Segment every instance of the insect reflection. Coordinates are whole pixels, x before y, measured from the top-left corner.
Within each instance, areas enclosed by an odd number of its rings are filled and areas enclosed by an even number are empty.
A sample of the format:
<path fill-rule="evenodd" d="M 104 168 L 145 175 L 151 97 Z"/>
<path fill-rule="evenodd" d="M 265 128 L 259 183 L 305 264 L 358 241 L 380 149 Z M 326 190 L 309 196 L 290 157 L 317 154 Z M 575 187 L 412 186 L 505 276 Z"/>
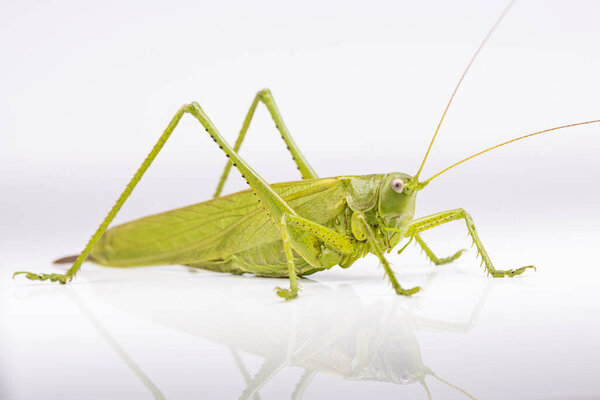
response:
<path fill-rule="evenodd" d="M 302 367 L 304 372 L 295 388 L 290 388 L 291 399 L 300 399 L 314 376 L 318 373 L 337 376 L 347 380 L 387 382 L 402 385 L 417 383 L 422 385 L 428 398 L 432 397 L 425 378 L 434 378 L 463 393 L 466 398 L 474 398 L 471 394 L 439 377 L 422 359 L 417 330 L 428 330 L 442 332 L 467 333 L 474 325 L 484 294 L 479 300 L 468 321 L 453 322 L 424 317 L 413 309 L 419 305 L 418 301 L 386 296 L 370 302 L 359 296 L 351 286 L 343 285 L 333 289 L 315 282 L 307 282 L 318 295 L 305 298 L 290 307 L 275 304 L 257 295 L 263 288 L 243 278 L 235 290 L 221 291 L 220 277 L 194 274 L 205 281 L 207 290 L 198 291 L 197 282 L 189 278 L 177 282 L 176 289 L 160 280 L 146 282 L 145 287 L 155 297 L 151 305 L 148 300 L 132 295 L 126 286 L 93 285 L 94 294 L 103 301 L 158 324 L 221 344 L 229 348 L 236 364 L 246 383 L 246 388 L 240 395 L 240 399 L 258 399 L 260 389 L 286 367 Z M 254 373 L 249 372 L 240 355 L 241 351 L 264 358 L 262 366 Z M 130 359 L 116 341 L 104 330 L 103 336 L 124 361 Z M 163 395 L 151 382 L 144 382 L 158 399 Z M 137 376 L 151 379 L 133 368 Z M 438 272 L 432 272 L 427 280 L 431 281 Z M 130 367 L 136 363 L 125 361 Z"/>

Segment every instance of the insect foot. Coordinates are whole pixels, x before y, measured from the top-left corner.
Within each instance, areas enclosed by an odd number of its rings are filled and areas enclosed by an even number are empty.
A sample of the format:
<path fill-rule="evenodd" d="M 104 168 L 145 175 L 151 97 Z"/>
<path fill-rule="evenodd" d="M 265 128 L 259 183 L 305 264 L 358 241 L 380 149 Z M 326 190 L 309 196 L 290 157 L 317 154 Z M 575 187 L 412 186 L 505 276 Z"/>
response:
<path fill-rule="evenodd" d="M 466 249 L 462 249 L 458 251 L 453 255 L 448 257 L 447 257 L 439 259 L 436 261 L 434 261 L 434 264 L 440 266 L 438 265 L 443 265 L 448 264 L 454 261 L 460 257 L 463 253 L 467 251 Z"/>
<path fill-rule="evenodd" d="M 64 274 L 55 274 L 57 273 L 49 274 L 39 274 L 23 271 L 13 273 L 13 279 L 16 275 L 25 274 L 26 278 L 30 280 L 35 280 L 44 281 L 49 280 L 52 282 L 58 282 L 61 284 L 65 284 L 72 279 Z"/>
<path fill-rule="evenodd" d="M 285 289 L 278 287 L 275 288 L 275 289 L 278 296 L 284 298 L 286 301 L 291 300 L 297 297 L 297 291 L 293 291 L 289 289 Z"/>
<path fill-rule="evenodd" d="M 397 288 L 395 290 L 398 295 L 401 295 L 409 297 L 418 292 L 423 288 L 417 286 L 409 289 Z"/>
<path fill-rule="evenodd" d="M 496 270 L 490 271 L 491 275 L 496 278 L 508 276 L 509 277 L 513 277 L 522 274 L 526 270 L 532 268 L 530 269 L 536 270 L 536 267 L 532 265 L 528 265 L 530 266 L 525 266 L 517 269 L 505 270 Z"/>

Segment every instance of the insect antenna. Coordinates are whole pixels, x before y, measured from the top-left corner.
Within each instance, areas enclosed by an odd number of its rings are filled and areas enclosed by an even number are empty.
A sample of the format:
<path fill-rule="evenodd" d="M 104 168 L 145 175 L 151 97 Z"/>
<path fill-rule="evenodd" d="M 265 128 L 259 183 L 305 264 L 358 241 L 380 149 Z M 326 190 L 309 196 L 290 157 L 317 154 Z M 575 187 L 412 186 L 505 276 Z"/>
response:
<path fill-rule="evenodd" d="M 437 135 L 453 100 L 466 75 L 485 44 L 491 36 L 497 27 L 508 12 L 516 0 L 512 0 L 505 8 L 485 37 L 473 55 L 462 74 L 444 110 L 428 148 L 417 173 L 414 177 L 416 179 L 418 178 L 424 166 Z"/>
<path fill-rule="evenodd" d="M 430 391 L 424 379 L 420 379 L 419 381 L 425 390 L 428 397 L 428 400 L 432 400 L 431 392 Z"/>
<path fill-rule="evenodd" d="M 475 400 L 475 397 L 474 397 L 463 389 L 460 388 L 441 378 L 430 369 L 426 367 L 426 373 L 430 375 L 438 380 L 443 383 L 456 390 L 460 392 L 469 398 Z M 428 392 L 429 394 L 429 391 L 426 386 L 427 393 Z M 424 383 L 424 379 L 422 383 L 423 385 Z"/>
<path fill-rule="evenodd" d="M 435 174 L 420 185 L 423 187 L 426 185 L 432 180 L 438 176 L 459 165 L 469 160 L 485 153 L 492 150 L 517 141 L 534 136 L 566 128 L 584 125 L 588 124 L 599 123 L 600 119 L 576 123 L 555 127 L 532 133 L 512 139 L 488 148 L 472 155 L 462 160 L 457 162 Z"/>

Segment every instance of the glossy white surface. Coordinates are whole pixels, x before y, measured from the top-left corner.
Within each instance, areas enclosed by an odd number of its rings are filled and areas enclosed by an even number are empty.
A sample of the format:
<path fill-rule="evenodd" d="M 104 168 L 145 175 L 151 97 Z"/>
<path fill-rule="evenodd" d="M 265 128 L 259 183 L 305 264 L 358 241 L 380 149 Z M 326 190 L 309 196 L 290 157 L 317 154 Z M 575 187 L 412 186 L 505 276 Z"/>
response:
<path fill-rule="evenodd" d="M 600 354 L 598 343 L 600 305 L 597 294 L 598 269 L 584 257 L 572 257 L 561 252 L 539 259 L 539 272 L 516 279 L 492 280 L 483 276 L 470 252 L 459 264 L 436 269 L 420 261 L 417 250 L 402 261 L 393 256 L 402 283 L 424 285 L 424 293 L 412 299 L 394 297 L 371 256 L 348 271 L 332 270 L 303 283 L 302 297 L 285 305 L 274 296 L 273 287 L 284 282 L 201 272 L 193 274 L 182 268 L 107 269 L 88 265 L 74 284 L 67 287 L 8 281 L 5 267 L 2 280 L 3 390 L 7 398 L 104 398 L 108 396 L 140 398 L 238 398 L 246 387 L 245 377 L 253 377 L 268 360 L 276 370 L 258 391 L 261 399 L 290 398 L 305 368 L 318 371 L 304 392 L 306 400 L 344 394 L 347 398 L 427 398 L 419 379 L 424 376 L 433 398 L 467 398 L 461 393 L 424 374 L 427 369 L 479 399 L 522 398 L 596 398 L 600 393 L 595 372 Z M 529 250 L 514 252 L 525 260 L 527 253 L 536 253 L 547 244 L 534 241 Z"/>
<path fill-rule="evenodd" d="M 600 392 L 596 370 L 600 354 L 600 272 L 597 257 L 600 223 L 598 202 L 600 174 L 600 126 L 586 126 L 509 147 L 458 168 L 435 181 L 418 197 L 418 216 L 462 206 L 471 213 L 493 261 L 502 269 L 535 263 L 539 270 L 514 279 L 491 280 L 484 275 L 472 251 L 450 267 L 432 268 L 414 247 L 390 259 L 403 285 L 424 285 L 425 291 L 411 300 L 394 296 L 374 258 L 369 256 L 348 270 L 336 268 L 303 281 L 301 298 L 286 305 L 277 299 L 272 289 L 286 282 L 189 271 L 181 266 L 111 270 L 88 264 L 68 287 L 9 279 L 14 270 L 56 271 L 50 260 L 80 251 L 177 108 L 186 101 L 198 100 L 228 140 L 233 140 L 256 90 L 269 86 L 296 141 L 321 176 L 392 171 L 415 172 L 459 73 L 506 2 L 459 1 L 455 2 L 304 3 L 294 7 L 277 2 L 197 2 L 166 7 L 145 2 L 94 5 L 64 1 L 45 3 L 3 2 L 0 6 L 0 51 L 6 61 L 0 67 L 0 263 L 0 399 L 120 398 L 238 398 L 267 359 L 281 369 L 257 391 L 262 399 L 290 398 L 306 367 L 319 371 L 304 391 L 304 398 L 428 398 L 419 381 L 426 368 L 479 399 L 532 398 L 599 398 Z M 519 1 L 476 61 L 446 120 L 423 176 L 429 176 L 452 162 L 498 142 L 536 130 L 599 117 L 600 24 L 597 2 Z M 185 119 L 114 223 L 208 199 L 216 183 L 225 159 L 191 119 Z M 264 109 L 259 109 L 242 153 L 269 182 L 297 179 L 296 172 Z M 424 235 L 437 254 L 446 255 L 469 244 L 463 223 L 455 222 Z M 433 398 L 467 398 L 430 375 L 424 378 Z M 245 187 L 239 176 L 232 176 L 227 192 Z"/>

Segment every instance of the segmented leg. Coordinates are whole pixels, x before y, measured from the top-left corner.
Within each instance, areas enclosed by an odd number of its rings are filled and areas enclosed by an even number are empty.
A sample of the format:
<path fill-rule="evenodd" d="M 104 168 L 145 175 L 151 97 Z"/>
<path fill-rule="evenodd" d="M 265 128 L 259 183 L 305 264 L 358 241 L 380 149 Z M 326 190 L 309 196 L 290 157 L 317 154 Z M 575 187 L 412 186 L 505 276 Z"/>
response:
<path fill-rule="evenodd" d="M 401 248 L 397 251 L 397 254 L 401 254 L 410 244 L 414 238 L 414 236 L 411 236 L 407 243 Z"/>
<path fill-rule="evenodd" d="M 290 283 L 290 289 L 284 289 L 277 287 L 277 295 L 287 300 L 297 297 L 298 288 L 297 281 L 297 276 L 293 259 L 292 248 L 297 252 L 310 264 L 314 266 L 320 266 L 321 264 L 318 258 L 318 253 L 314 245 L 322 242 L 333 248 L 341 253 L 350 254 L 354 252 L 355 248 L 355 242 L 351 239 L 338 233 L 324 226 L 297 215 L 288 214 L 284 214 L 281 220 L 283 244 L 288 266 L 288 271 Z"/>
<path fill-rule="evenodd" d="M 302 234 L 294 236 L 295 241 L 306 240 L 306 237 L 315 237 L 341 253 L 346 254 L 354 253 L 356 242 L 352 239 L 311 220 L 297 215 L 286 214 L 285 218 L 287 226 L 299 229 Z M 309 254 L 305 256 L 308 258 Z"/>
<path fill-rule="evenodd" d="M 303 155 L 290 134 L 282 118 L 279 110 L 275 102 L 269 89 L 264 89 L 257 93 L 253 101 L 245 119 L 241 130 L 235 143 L 233 150 L 238 153 L 244 139 L 257 106 L 260 101 L 265 105 L 272 117 L 281 136 L 292 156 L 303 179 L 311 179 L 318 178 L 316 173 Z M 222 190 L 231 168 L 233 162 L 228 160 L 213 197 L 218 197 Z"/>
<path fill-rule="evenodd" d="M 522 274 L 525 270 L 530 268 L 535 269 L 533 265 L 521 267 L 517 269 L 503 270 L 496 270 L 493 265 L 476 231 L 475 226 L 471 217 L 464 209 L 456 209 L 455 210 L 445 211 L 425 217 L 414 220 L 411 224 L 405 236 L 409 237 L 448 222 L 461 219 L 465 220 L 469 233 L 475 245 L 485 267 L 486 272 L 494 277 L 514 276 Z"/>
<path fill-rule="evenodd" d="M 294 400 L 301 400 L 306 389 L 308 385 L 316 374 L 317 370 L 309 368 L 306 368 L 297 385 L 292 394 L 291 399 Z"/>
<path fill-rule="evenodd" d="M 286 256 L 288 267 L 288 273 L 290 284 L 290 289 L 284 289 L 276 286 L 276 294 L 286 300 L 290 300 L 297 297 L 298 290 L 297 277 L 293 258 L 292 249 L 290 241 L 290 234 L 285 215 L 281 219 L 282 231 L 282 239 L 284 250 Z"/>
<path fill-rule="evenodd" d="M 246 384 L 249 385 L 251 381 L 251 377 L 238 352 L 239 351 L 232 347 L 231 346 L 230 351 L 234 359 L 236 365 L 238 369 L 242 375 Z M 256 393 L 248 400 L 260 400 L 258 393 Z"/>
<path fill-rule="evenodd" d="M 295 216 L 295 211 L 278 195 L 272 189 L 227 143 L 201 108 L 198 103 L 192 102 L 181 107 L 174 116 L 166 129 L 130 181 L 116 202 L 71 267 L 63 274 L 39 274 L 28 272 L 16 272 L 13 276 L 23 274 L 30 280 L 57 281 L 64 284 L 72 280 L 79 270 L 95 244 L 107 228 L 144 174 L 169 138 L 184 114 L 189 113 L 199 121 L 213 140 L 232 162 L 252 189 L 254 194 L 267 214 L 281 232 L 281 219 L 284 213 Z M 305 248 L 294 248 L 300 254 L 311 252 L 312 242 Z"/>
<path fill-rule="evenodd" d="M 426 255 L 428 259 L 436 265 L 442 265 L 450 263 L 455 260 L 459 258 L 467 249 L 461 249 L 451 256 L 443 258 L 438 258 L 427 245 L 420 236 L 419 234 L 415 234 L 414 237 L 416 241 L 423 250 Z"/>
<path fill-rule="evenodd" d="M 395 275 L 388 262 L 385 258 L 382 250 L 381 250 L 374 234 L 364 215 L 359 213 L 357 217 L 358 220 L 361 224 L 372 251 L 379 259 L 382 264 L 387 275 L 393 287 L 397 294 L 407 296 L 411 296 L 422 289 L 419 287 L 415 287 L 408 289 L 403 289 L 396 279 Z"/>
<path fill-rule="evenodd" d="M 285 351 L 276 347 L 272 354 L 266 358 L 263 364 L 259 369 L 253 378 L 252 378 L 239 398 L 241 400 L 246 400 L 254 398 L 257 394 L 259 389 L 287 365 L 285 357 Z"/>

